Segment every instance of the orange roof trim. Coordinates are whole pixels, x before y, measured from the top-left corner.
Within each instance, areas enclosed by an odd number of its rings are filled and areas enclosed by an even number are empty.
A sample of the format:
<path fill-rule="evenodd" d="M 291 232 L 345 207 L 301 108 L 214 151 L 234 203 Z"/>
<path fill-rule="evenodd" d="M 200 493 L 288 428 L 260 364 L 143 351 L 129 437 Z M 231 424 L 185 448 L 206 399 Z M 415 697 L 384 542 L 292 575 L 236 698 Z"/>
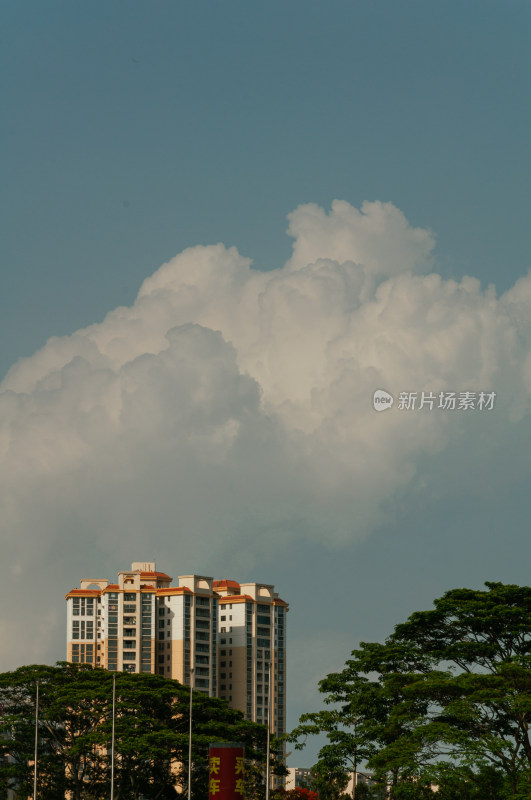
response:
<path fill-rule="evenodd" d="M 165 573 L 159 572 L 143 571 L 139 574 L 141 578 L 159 578 L 172 581 L 172 578 Z"/>
<path fill-rule="evenodd" d="M 167 587 L 169 588 L 157 589 L 156 592 L 157 596 L 164 596 L 177 595 L 188 594 L 193 595 L 193 592 L 187 587 Z"/>
<path fill-rule="evenodd" d="M 219 604 L 235 603 L 239 603 L 243 602 L 250 601 L 254 603 L 257 601 L 249 595 L 230 595 L 219 598 Z"/>
<path fill-rule="evenodd" d="M 90 597 L 95 596 L 100 596 L 102 590 L 80 589 L 73 589 L 64 597 L 67 598 L 71 596 L 86 596 Z"/>
<path fill-rule="evenodd" d="M 231 588 L 240 590 L 240 585 L 238 582 L 231 580 L 216 580 L 212 582 L 214 588 Z"/>

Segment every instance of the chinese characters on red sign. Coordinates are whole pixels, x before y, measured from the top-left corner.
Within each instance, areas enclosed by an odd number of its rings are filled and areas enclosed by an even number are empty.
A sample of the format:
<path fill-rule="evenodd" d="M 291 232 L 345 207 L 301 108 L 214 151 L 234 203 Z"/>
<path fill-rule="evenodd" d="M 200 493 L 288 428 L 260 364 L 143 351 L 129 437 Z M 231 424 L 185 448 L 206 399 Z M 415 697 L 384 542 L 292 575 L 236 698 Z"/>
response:
<path fill-rule="evenodd" d="M 236 743 L 219 743 L 209 745 L 209 800 L 243 800 L 244 796 L 244 746 Z"/>

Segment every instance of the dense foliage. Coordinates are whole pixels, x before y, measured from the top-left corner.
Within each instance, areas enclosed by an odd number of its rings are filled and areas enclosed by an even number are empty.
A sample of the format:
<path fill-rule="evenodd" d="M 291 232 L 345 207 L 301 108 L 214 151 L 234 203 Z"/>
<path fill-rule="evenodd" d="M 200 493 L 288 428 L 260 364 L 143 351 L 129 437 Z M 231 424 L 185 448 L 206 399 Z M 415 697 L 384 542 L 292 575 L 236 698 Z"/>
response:
<path fill-rule="evenodd" d="M 434 603 L 434 610 L 414 613 L 404 624 L 398 625 L 384 644 L 363 642 L 341 672 L 328 675 L 319 685 L 329 708 L 302 716 L 298 726 L 288 738 L 302 748 L 307 735 L 325 732 L 329 743 L 322 749 L 316 771 L 321 781 L 329 770 L 329 789 L 336 785 L 335 795 L 328 794 L 326 800 L 334 800 L 342 794 L 340 774 L 366 763 L 392 798 L 433 798 L 432 787 L 438 786 L 438 800 L 501 800 L 508 798 L 522 800 L 531 798 L 531 588 L 489 582 L 485 591 L 462 589 L 449 591 Z"/>
<path fill-rule="evenodd" d="M 319 800 L 318 794 L 310 789 L 303 787 L 297 787 L 288 790 L 281 788 L 274 791 L 272 795 L 272 800 Z"/>
<path fill-rule="evenodd" d="M 55 800 L 69 796 L 74 800 L 97 800 L 109 796 L 112 711 L 112 673 L 85 665 L 62 663 L 55 666 L 28 666 L 0 676 L 0 797 L 6 797 L 8 788 L 15 789 L 19 798 L 32 797 L 36 686 L 39 681 L 38 800 Z M 157 675 L 116 673 L 115 772 L 115 800 L 175 798 L 178 792 L 187 792 L 188 760 L 189 688 Z M 250 796 L 261 796 L 266 740 L 265 727 L 244 720 L 240 712 L 229 708 L 224 701 L 195 691 L 193 695 L 192 776 L 192 796 L 199 799 L 208 796 L 208 744 L 217 741 L 238 741 L 244 743 L 249 764 Z"/>

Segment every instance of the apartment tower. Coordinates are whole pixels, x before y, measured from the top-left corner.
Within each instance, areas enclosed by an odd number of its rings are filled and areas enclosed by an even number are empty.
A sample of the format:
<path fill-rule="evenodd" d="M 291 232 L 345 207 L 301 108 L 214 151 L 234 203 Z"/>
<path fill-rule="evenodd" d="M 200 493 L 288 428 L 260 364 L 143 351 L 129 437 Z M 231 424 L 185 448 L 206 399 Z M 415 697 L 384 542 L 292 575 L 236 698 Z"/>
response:
<path fill-rule="evenodd" d="M 178 576 L 178 586 L 172 586 L 172 577 L 157 570 L 154 562 L 133 562 L 131 570 L 118 572 L 118 582 L 111 584 L 105 579 L 83 579 L 79 587 L 67 593 L 67 660 L 76 663 L 87 663 L 117 671 L 157 673 L 194 687 L 210 695 L 226 699 L 229 705 L 242 711 L 247 719 L 266 724 L 267 719 L 269 679 L 271 687 L 272 730 L 279 736 L 285 731 L 285 693 L 286 671 L 285 639 L 287 604 L 279 598 L 272 585 L 221 580 L 195 575 Z"/>

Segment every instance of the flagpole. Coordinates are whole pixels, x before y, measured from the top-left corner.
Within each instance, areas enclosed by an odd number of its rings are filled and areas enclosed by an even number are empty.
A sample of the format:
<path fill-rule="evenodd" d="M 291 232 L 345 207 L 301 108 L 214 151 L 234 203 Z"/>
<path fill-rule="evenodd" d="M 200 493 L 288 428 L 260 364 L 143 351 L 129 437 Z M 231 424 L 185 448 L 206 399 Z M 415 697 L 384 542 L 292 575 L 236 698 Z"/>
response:
<path fill-rule="evenodd" d="M 39 705 L 39 679 L 36 682 L 36 693 L 35 716 L 35 734 L 34 757 L 34 785 L 33 796 L 34 800 L 36 800 L 37 796 L 37 776 L 38 766 L 37 762 L 38 756 L 38 727 Z"/>
<path fill-rule="evenodd" d="M 194 669 L 190 668 L 190 686 L 189 709 L 189 737 L 188 760 L 188 789 L 187 796 L 188 800 L 191 800 L 191 788 L 192 766 L 192 720 L 193 698 L 193 677 Z"/>
<path fill-rule="evenodd" d="M 114 755 L 115 749 L 115 717 L 116 695 L 116 676 L 117 675 L 113 674 L 113 686 L 112 709 L 112 727 L 111 750 L 111 785 L 110 800 L 113 800 L 114 796 L 114 775 L 115 759 Z"/>
<path fill-rule="evenodd" d="M 267 734 L 266 757 L 266 787 L 265 800 L 269 800 L 270 786 L 270 729 L 271 707 L 271 676 L 272 664 L 269 662 L 268 673 L 268 687 L 267 710 Z"/>

